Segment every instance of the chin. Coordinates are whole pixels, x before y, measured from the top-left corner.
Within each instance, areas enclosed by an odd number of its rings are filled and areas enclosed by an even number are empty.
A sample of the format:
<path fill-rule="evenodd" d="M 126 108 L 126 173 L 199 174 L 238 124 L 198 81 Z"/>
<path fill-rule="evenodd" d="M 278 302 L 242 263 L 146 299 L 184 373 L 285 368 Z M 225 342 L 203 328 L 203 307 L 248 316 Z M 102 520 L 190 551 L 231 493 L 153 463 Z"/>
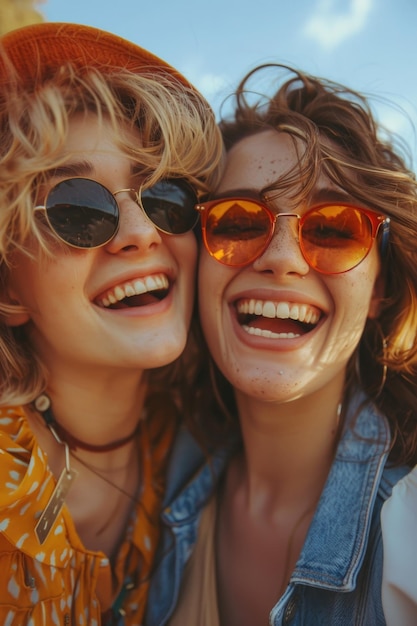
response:
<path fill-rule="evenodd" d="M 186 337 L 182 340 L 172 342 L 172 336 L 169 341 L 168 339 L 161 347 L 160 351 L 156 348 L 151 352 L 146 369 L 163 367 L 172 363 L 181 356 L 184 351 L 186 344 Z"/>

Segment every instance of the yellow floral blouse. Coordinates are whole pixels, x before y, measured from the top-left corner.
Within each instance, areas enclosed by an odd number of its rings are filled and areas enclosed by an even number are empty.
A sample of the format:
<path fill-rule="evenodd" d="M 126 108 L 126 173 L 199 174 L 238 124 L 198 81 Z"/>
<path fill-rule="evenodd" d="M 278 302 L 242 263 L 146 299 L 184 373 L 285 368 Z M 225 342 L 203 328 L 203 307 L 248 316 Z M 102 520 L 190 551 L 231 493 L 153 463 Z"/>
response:
<path fill-rule="evenodd" d="M 0 624 L 11 626 L 70 626 L 95 626 L 111 624 L 141 626 L 146 602 L 149 576 L 158 538 L 158 527 L 149 520 L 157 518 L 160 505 L 166 458 L 173 439 L 175 427 L 145 421 L 140 444 L 143 470 L 141 504 L 135 507 L 113 571 L 104 553 L 88 551 L 81 542 L 65 504 L 44 543 L 40 544 L 35 532 L 35 526 L 55 487 L 56 481 L 47 464 L 47 459 L 30 430 L 24 408 L 0 408 Z M 119 590 L 117 597 L 111 597 L 115 579 Z"/>

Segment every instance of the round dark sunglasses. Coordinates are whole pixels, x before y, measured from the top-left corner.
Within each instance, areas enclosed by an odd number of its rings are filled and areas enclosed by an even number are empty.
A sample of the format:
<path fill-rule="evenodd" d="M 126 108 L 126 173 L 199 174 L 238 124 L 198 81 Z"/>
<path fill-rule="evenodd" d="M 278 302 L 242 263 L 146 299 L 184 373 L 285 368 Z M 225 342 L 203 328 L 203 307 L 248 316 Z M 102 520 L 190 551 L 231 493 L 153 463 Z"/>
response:
<path fill-rule="evenodd" d="M 118 230 L 120 212 L 115 195 L 124 192 L 132 193 L 135 200 L 158 230 L 171 235 L 183 234 L 193 229 L 199 219 L 195 209 L 197 198 L 196 193 L 188 183 L 181 179 L 165 179 L 158 182 L 153 186 L 139 192 L 129 188 L 119 190 L 113 193 L 98 182 L 85 178 L 75 177 L 61 181 L 49 190 L 44 205 L 35 207 L 35 209 L 44 211 L 48 225 L 57 236 L 68 245 L 78 248 L 95 248 L 105 245 L 115 236 Z"/>
<path fill-rule="evenodd" d="M 361 263 L 369 252 L 378 233 L 381 229 L 381 255 L 388 242 L 390 218 L 371 210 L 345 203 L 327 203 L 315 206 L 302 215 L 294 213 L 274 213 L 260 201 L 234 197 L 214 200 L 198 204 L 195 208 L 200 212 L 203 241 L 208 253 L 222 264 L 235 267 L 243 267 L 253 262 L 265 252 L 273 236 L 278 218 L 296 218 L 298 222 L 298 238 L 302 255 L 310 267 L 324 274 L 336 274 L 349 271 Z"/>

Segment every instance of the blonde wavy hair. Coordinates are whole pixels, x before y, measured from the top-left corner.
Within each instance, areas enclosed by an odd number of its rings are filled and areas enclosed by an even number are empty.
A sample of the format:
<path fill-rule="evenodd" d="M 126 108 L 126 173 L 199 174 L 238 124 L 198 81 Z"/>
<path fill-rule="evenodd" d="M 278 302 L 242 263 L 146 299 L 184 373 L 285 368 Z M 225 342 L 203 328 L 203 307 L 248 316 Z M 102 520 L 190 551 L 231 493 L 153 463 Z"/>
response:
<path fill-rule="evenodd" d="M 359 344 L 348 365 L 346 381 L 346 395 L 352 394 L 359 384 L 388 418 L 393 436 L 391 459 L 397 463 L 417 463 L 417 186 L 414 173 L 406 164 L 408 157 L 400 142 L 377 124 L 368 98 L 338 83 L 315 77 L 283 65 L 269 64 L 257 67 L 244 77 L 234 94 L 233 115 L 222 120 L 220 125 L 227 150 L 243 138 L 270 128 L 286 133 L 293 139 L 298 155 L 297 166 L 262 192 L 275 197 L 292 193 L 295 201 L 308 199 L 319 177 L 323 174 L 349 193 L 359 203 L 391 217 L 388 248 L 381 260 L 385 289 L 385 295 L 377 320 L 369 320 Z M 238 427 L 235 419 L 225 421 L 224 414 L 236 414 L 232 390 L 212 363 L 211 373 L 220 392 L 217 408 L 205 398 L 201 404 L 213 415 L 216 411 L 221 416 L 217 424 L 206 414 L 201 417 L 207 438 L 208 424 L 212 423 L 212 439 L 229 431 L 236 433 Z M 266 75 L 274 87 L 272 96 L 254 88 L 253 81 Z M 205 372 L 204 380 L 208 380 L 209 374 Z"/>
<path fill-rule="evenodd" d="M 10 269 L 11 254 L 17 249 L 29 255 L 28 238 L 36 239 L 43 253 L 51 254 L 51 236 L 35 217 L 34 207 L 38 202 L 38 195 L 47 174 L 66 163 L 62 156 L 72 115 L 91 111 L 101 120 L 110 121 L 115 137 L 120 137 L 120 149 L 143 172 L 144 188 L 163 178 L 174 177 L 185 179 L 200 193 L 205 193 L 217 181 L 223 154 L 221 135 L 210 107 L 198 92 L 170 76 L 132 73 L 123 69 L 102 73 L 97 68 L 81 71 L 68 64 L 59 68 L 54 76 L 30 87 L 13 75 L 0 93 L 0 351 L 0 396 L 2 404 L 23 404 L 31 401 L 46 387 L 48 374 L 32 349 L 24 327 L 11 328 L 5 323 L 6 317 L 17 309 L 5 299 L 5 287 Z M 140 146 L 117 131 L 121 124 L 140 129 Z"/>

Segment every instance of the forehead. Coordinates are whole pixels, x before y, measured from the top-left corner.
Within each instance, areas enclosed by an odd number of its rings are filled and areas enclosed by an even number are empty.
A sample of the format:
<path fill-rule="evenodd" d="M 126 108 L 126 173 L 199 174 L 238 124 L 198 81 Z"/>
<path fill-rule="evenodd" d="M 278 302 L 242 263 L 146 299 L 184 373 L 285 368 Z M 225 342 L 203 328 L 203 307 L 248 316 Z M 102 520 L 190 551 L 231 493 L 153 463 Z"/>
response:
<path fill-rule="evenodd" d="M 139 170 L 138 161 L 132 158 L 133 149 L 139 150 L 141 145 L 139 130 L 122 121 L 116 126 L 105 116 L 99 116 L 92 112 L 76 113 L 69 118 L 67 132 L 62 141 L 61 148 L 56 157 L 55 163 L 44 174 L 43 180 L 48 182 L 48 188 L 60 179 L 80 176 L 93 178 L 104 184 L 120 173 L 126 171 L 136 174 Z"/>
<path fill-rule="evenodd" d="M 324 173 L 317 171 L 317 160 L 312 158 L 310 163 L 302 162 L 306 149 L 305 143 L 287 132 L 272 129 L 268 129 L 239 140 L 229 151 L 227 155 L 224 173 L 216 191 L 216 195 L 229 191 L 238 190 L 247 190 L 260 191 L 275 185 L 280 180 L 291 174 L 288 178 L 291 182 L 292 191 L 295 195 L 302 190 L 301 178 L 305 177 L 306 167 L 310 171 L 309 178 L 314 177 L 314 191 L 318 191 L 323 188 L 337 188 Z M 323 137 L 318 145 L 318 150 L 324 146 L 331 147 L 331 142 Z M 300 189 L 296 190 L 297 178 L 297 169 L 300 174 Z M 348 179 L 350 175 L 346 172 Z"/>
<path fill-rule="evenodd" d="M 87 111 L 83 113 L 77 113 L 70 117 L 68 124 L 68 132 L 65 143 L 65 149 L 69 152 L 80 153 L 112 150 L 117 146 L 126 142 L 138 141 L 139 135 L 139 129 L 128 126 L 127 122 L 119 121 L 116 128 L 107 116 L 99 116 L 92 112 Z"/>
<path fill-rule="evenodd" d="M 237 142 L 229 151 L 227 155 L 225 170 L 217 191 L 250 187 L 256 189 L 261 189 L 271 184 L 297 165 L 297 154 L 293 139 L 287 134 L 270 129 L 244 138 Z"/>

